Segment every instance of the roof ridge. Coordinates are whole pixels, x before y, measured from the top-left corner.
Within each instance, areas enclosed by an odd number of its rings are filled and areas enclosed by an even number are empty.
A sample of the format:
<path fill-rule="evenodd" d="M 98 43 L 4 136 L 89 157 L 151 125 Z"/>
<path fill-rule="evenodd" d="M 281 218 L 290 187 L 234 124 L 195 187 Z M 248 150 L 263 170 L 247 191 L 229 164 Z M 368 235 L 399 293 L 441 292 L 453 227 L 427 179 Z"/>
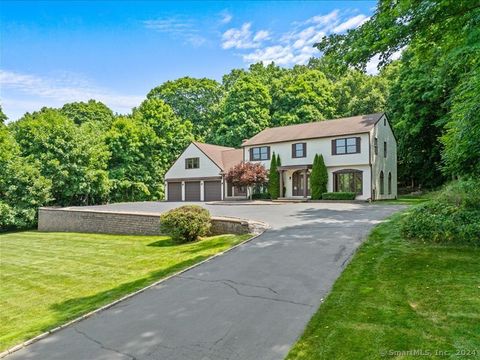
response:
<path fill-rule="evenodd" d="M 350 116 L 338 118 L 330 119 L 318 120 L 309 122 L 305 122 L 296 124 L 291 124 L 278 126 L 268 127 L 265 128 L 255 135 L 254 136 L 265 130 L 289 127 L 297 126 L 306 125 L 314 123 L 318 123 L 322 122 L 331 121 L 343 120 L 352 118 L 361 117 L 366 117 L 376 115 L 382 115 L 386 113 L 384 112 L 378 112 L 380 113 L 375 113 L 359 115 Z"/>

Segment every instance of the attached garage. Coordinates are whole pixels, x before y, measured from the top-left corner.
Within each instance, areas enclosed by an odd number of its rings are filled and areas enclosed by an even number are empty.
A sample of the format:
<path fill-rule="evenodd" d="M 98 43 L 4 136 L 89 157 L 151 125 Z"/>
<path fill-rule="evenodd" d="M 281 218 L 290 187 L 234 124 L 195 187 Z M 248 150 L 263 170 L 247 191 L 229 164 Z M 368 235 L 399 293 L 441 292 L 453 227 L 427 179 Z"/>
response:
<path fill-rule="evenodd" d="M 204 200 L 207 201 L 220 201 L 221 199 L 221 181 L 205 181 L 204 184 Z"/>
<path fill-rule="evenodd" d="M 185 201 L 199 201 L 201 200 L 200 191 L 200 181 L 196 181 L 194 182 L 185 182 Z"/>
<path fill-rule="evenodd" d="M 168 182 L 168 188 L 167 186 L 168 196 L 168 201 L 182 201 L 182 189 L 181 182 Z"/>

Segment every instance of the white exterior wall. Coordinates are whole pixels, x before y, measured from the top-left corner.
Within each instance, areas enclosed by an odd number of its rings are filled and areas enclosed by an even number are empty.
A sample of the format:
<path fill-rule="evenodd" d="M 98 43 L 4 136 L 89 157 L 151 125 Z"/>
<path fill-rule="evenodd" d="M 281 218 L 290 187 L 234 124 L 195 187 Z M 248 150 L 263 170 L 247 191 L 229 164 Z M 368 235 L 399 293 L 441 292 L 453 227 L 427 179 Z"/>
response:
<path fill-rule="evenodd" d="M 345 166 L 352 165 L 369 164 L 369 155 L 368 151 L 369 141 L 369 133 L 358 134 L 343 136 L 305 140 L 300 140 L 278 143 L 250 146 L 245 146 L 244 157 L 244 161 L 250 161 L 249 157 L 250 153 L 249 149 L 253 147 L 264 146 L 270 146 L 270 154 L 279 154 L 281 159 L 281 166 L 313 164 L 313 160 L 316 154 L 322 154 L 327 167 L 332 166 Z M 356 154 L 332 155 L 331 140 L 349 137 L 357 137 L 358 135 L 361 139 L 361 152 Z M 305 158 L 292 158 L 292 144 L 303 142 L 307 143 L 307 153 Z M 265 161 L 259 161 L 268 169 L 270 165 L 270 160 Z"/>
<path fill-rule="evenodd" d="M 357 199 L 366 200 L 371 197 L 371 170 L 369 160 L 369 133 L 358 134 L 334 137 L 292 141 L 279 143 L 267 144 L 262 146 L 270 146 L 270 154 L 280 154 L 281 166 L 298 165 L 312 165 L 316 154 L 322 154 L 326 165 L 329 177 L 327 187 L 327 192 L 333 192 L 333 172 L 344 169 L 353 169 L 363 171 L 363 194 L 357 196 Z M 333 139 L 347 138 L 350 137 L 360 137 L 361 141 L 360 149 L 360 153 L 352 154 L 332 155 L 332 147 L 331 143 Z M 292 158 L 292 144 L 304 142 L 307 144 L 307 153 L 305 158 Z M 292 175 L 295 170 L 285 170 L 284 175 L 285 197 L 292 197 Z M 263 145 L 245 146 L 244 157 L 244 161 L 250 161 L 250 148 Z M 268 170 L 271 160 L 265 161 L 253 161 L 262 163 Z"/>
<path fill-rule="evenodd" d="M 220 176 L 221 169 L 200 150 L 197 146 L 192 143 L 186 149 L 175 162 L 165 175 L 165 180 L 180 178 L 194 178 L 211 177 Z M 194 158 L 199 157 L 199 169 L 185 169 L 185 158 Z"/>
<path fill-rule="evenodd" d="M 397 144 L 391 127 L 388 121 L 384 115 L 377 123 L 371 131 L 370 137 L 371 145 L 371 152 L 372 174 L 373 179 L 372 184 L 372 188 L 375 193 L 375 199 L 393 199 L 397 197 Z M 382 170 L 384 174 L 384 195 L 380 195 L 380 173 Z M 392 173 L 392 194 L 388 194 L 388 173 Z M 375 155 L 374 146 L 374 139 L 378 138 L 378 155 Z M 384 141 L 387 141 L 387 157 L 384 156 Z"/>

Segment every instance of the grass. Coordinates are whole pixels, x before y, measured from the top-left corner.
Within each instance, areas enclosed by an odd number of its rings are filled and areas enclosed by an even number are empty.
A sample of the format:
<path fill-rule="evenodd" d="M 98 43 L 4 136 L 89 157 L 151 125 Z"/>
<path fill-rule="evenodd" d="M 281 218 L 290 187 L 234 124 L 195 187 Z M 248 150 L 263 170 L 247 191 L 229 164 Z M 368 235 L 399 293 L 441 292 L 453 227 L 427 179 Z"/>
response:
<path fill-rule="evenodd" d="M 387 204 L 410 205 L 415 205 L 426 202 L 427 201 L 431 199 L 434 194 L 434 192 L 428 192 L 430 193 L 426 193 L 419 195 L 399 195 L 397 199 L 393 200 L 377 200 L 373 203 L 376 204 L 383 205 Z"/>
<path fill-rule="evenodd" d="M 206 238 L 197 242 L 181 245 L 172 242 L 167 236 L 128 236 L 70 233 L 43 233 L 34 231 L 0 234 L 1 273 L 0 296 L 0 351 L 5 349 L 59 325 L 152 283 L 175 272 L 190 266 L 249 238 L 252 235 L 224 235 Z"/>
<path fill-rule="evenodd" d="M 476 248 L 438 246 L 426 244 L 408 242 L 400 237 L 398 223 L 403 215 L 399 214 L 375 228 L 335 284 L 330 294 L 309 323 L 304 333 L 288 355 L 287 359 L 383 359 L 387 358 L 406 359 L 420 358 L 418 354 L 401 352 L 420 350 L 431 355 L 422 357 L 441 359 L 480 359 L 480 249 Z"/>

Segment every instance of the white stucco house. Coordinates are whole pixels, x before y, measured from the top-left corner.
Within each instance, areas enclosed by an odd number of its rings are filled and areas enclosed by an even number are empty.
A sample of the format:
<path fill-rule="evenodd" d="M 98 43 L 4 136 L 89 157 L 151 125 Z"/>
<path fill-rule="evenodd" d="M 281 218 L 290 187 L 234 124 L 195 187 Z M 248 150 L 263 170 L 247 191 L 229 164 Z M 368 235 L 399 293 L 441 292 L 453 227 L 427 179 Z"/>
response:
<path fill-rule="evenodd" d="M 282 166 L 279 167 L 282 198 L 308 198 L 310 194 L 309 176 L 315 155 L 322 154 L 328 171 L 328 180 L 327 191 L 332 192 L 356 192 L 356 199 L 363 200 L 394 199 L 397 195 L 397 143 L 388 119 L 384 113 L 378 113 L 330 120 L 271 128 L 267 128 L 251 138 L 243 141 L 241 148 L 237 149 L 202 143 L 192 142 L 179 157 L 165 175 L 165 192 L 167 201 L 207 201 L 243 198 L 247 196 L 245 189 L 235 187 L 225 181 L 224 175 L 234 165 L 243 161 L 259 162 L 269 169 L 272 153 L 280 155 Z"/>

